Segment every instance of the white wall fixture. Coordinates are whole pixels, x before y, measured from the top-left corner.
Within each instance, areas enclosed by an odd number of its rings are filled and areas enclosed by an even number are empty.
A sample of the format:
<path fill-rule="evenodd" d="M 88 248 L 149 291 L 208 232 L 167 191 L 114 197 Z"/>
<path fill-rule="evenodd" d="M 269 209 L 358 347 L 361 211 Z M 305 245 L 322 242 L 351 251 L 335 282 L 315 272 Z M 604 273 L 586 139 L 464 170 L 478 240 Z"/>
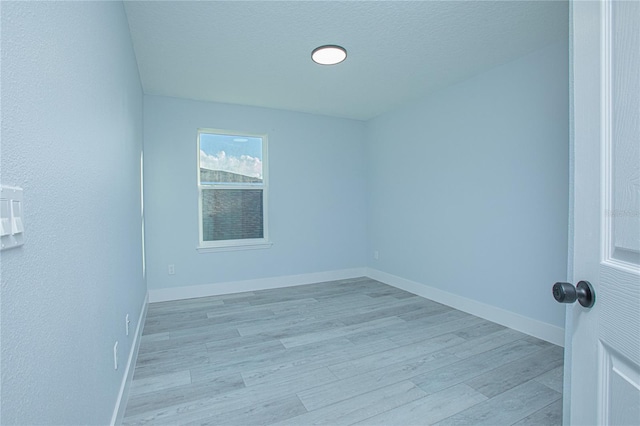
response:
<path fill-rule="evenodd" d="M 20 246 L 24 244 L 23 202 L 23 192 L 22 188 L 5 186 L 0 186 L 1 247 L 2 250 Z"/>
<path fill-rule="evenodd" d="M 114 364 L 114 370 L 118 370 L 118 341 L 116 341 L 113 348 Z"/>

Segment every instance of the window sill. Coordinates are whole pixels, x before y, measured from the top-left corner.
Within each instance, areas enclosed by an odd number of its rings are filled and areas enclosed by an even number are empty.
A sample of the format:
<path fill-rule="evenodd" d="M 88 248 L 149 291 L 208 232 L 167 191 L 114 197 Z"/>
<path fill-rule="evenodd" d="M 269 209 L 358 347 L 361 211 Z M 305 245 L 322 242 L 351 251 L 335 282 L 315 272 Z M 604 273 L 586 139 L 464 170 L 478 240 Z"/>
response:
<path fill-rule="evenodd" d="M 274 244 L 271 242 L 260 242 L 262 243 L 240 244 L 225 245 L 215 246 L 199 246 L 195 249 L 200 253 L 222 252 L 227 251 L 251 250 L 260 249 L 266 249 L 270 248 Z"/>

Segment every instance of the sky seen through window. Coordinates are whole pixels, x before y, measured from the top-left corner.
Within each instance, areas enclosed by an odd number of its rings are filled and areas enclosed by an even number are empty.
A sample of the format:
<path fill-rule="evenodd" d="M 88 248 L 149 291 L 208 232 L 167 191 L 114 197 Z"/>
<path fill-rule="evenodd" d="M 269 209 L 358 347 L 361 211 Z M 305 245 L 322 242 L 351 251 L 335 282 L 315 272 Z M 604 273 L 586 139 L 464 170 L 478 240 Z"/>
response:
<path fill-rule="evenodd" d="M 200 133 L 200 167 L 205 169 L 222 171 L 263 179 L 262 154 L 262 138 L 257 137 L 204 133 Z"/>

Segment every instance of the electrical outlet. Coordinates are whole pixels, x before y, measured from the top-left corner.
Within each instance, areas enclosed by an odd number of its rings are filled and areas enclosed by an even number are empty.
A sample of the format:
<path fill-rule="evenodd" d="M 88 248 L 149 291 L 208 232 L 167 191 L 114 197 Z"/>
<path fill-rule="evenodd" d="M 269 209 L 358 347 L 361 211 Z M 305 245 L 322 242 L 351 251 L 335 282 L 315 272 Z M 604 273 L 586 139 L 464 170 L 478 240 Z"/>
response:
<path fill-rule="evenodd" d="M 376 251 L 374 251 L 374 255 L 373 256 L 375 260 L 378 260 L 379 258 L 379 253 L 376 249 Z"/>
<path fill-rule="evenodd" d="M 170 275 L 174 275 L 175 273 L 175 265 L 173 264 L 169 264 L 168 267 L 168 274 Z"/>
<path fill-rule="evenodd" d="M 118 341 L 116 341 L 113 348 L 114 364 L 114 369 L 117 370 L 118 368 L 118 350 L 117 352 L 118 346 Z"/>
<path fill-rule="evenodd" d="M 126 314 L 125 320 L 126 334 L 128 337 L 129 333 L 129 329 L 130 323 L 129 314 Z"/>

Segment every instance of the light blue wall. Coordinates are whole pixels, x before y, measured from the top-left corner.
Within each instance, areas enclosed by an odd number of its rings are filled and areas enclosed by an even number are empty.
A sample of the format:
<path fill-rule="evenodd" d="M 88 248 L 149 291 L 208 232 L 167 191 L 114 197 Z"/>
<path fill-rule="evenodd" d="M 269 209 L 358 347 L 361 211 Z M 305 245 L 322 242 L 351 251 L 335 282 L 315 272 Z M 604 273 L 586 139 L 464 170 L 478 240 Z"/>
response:
<path fill-rule="evenodd" d="M 2 113 L 1 184 L 24 187 L 25 246 L 1 252 L 1 320 L 2 424 L 107 424 L 111 419 L 133 336 L 125 336 L 125 314 L 129 313 L 134 331 L 146 291 L 142 270 L 140 199 L 140 156 L 142 145 L 142 92 L 124 10 L 121 2 L 2 2 Z M 114 371 L 112 350 L 115 340 L 119 340 L 120 368 Z"/>
<path fill-rule="evenodd" d="M 568 45 L 564 42 L 556 44 L 439 92 L 419 102 L 379 117 L 367 124 L 368 226 L 368 264 L 373 268 L 562 327 L 564 323 L 564 308 L 551 297 L 551 284 L 566 277 L 567 269 L 569 104 L 568 99 Z M 379 250 L 379 260 L 373 260 L 373 250 Z"/>
<path fill-rule="evenodd" d="M 200 102 L 155 96 L 145 96 L 144 117 L 146 248 L 149 289 L 211 284 L 253 279 L 330 271 L 365 266 L 366 219 L 365 202 L 365 165 L 363 155 L 364 123 L 357 121 L 259 108 Z M 196 251 L 198 240 L 196 133 L 198 128 L 212 128 L 268 135 L 269 173 L 269 232 L 273 247 L 266 249 L 202 253 Z M 167 275 L 168 264 L 175 264 L 175 275 Z"/>

